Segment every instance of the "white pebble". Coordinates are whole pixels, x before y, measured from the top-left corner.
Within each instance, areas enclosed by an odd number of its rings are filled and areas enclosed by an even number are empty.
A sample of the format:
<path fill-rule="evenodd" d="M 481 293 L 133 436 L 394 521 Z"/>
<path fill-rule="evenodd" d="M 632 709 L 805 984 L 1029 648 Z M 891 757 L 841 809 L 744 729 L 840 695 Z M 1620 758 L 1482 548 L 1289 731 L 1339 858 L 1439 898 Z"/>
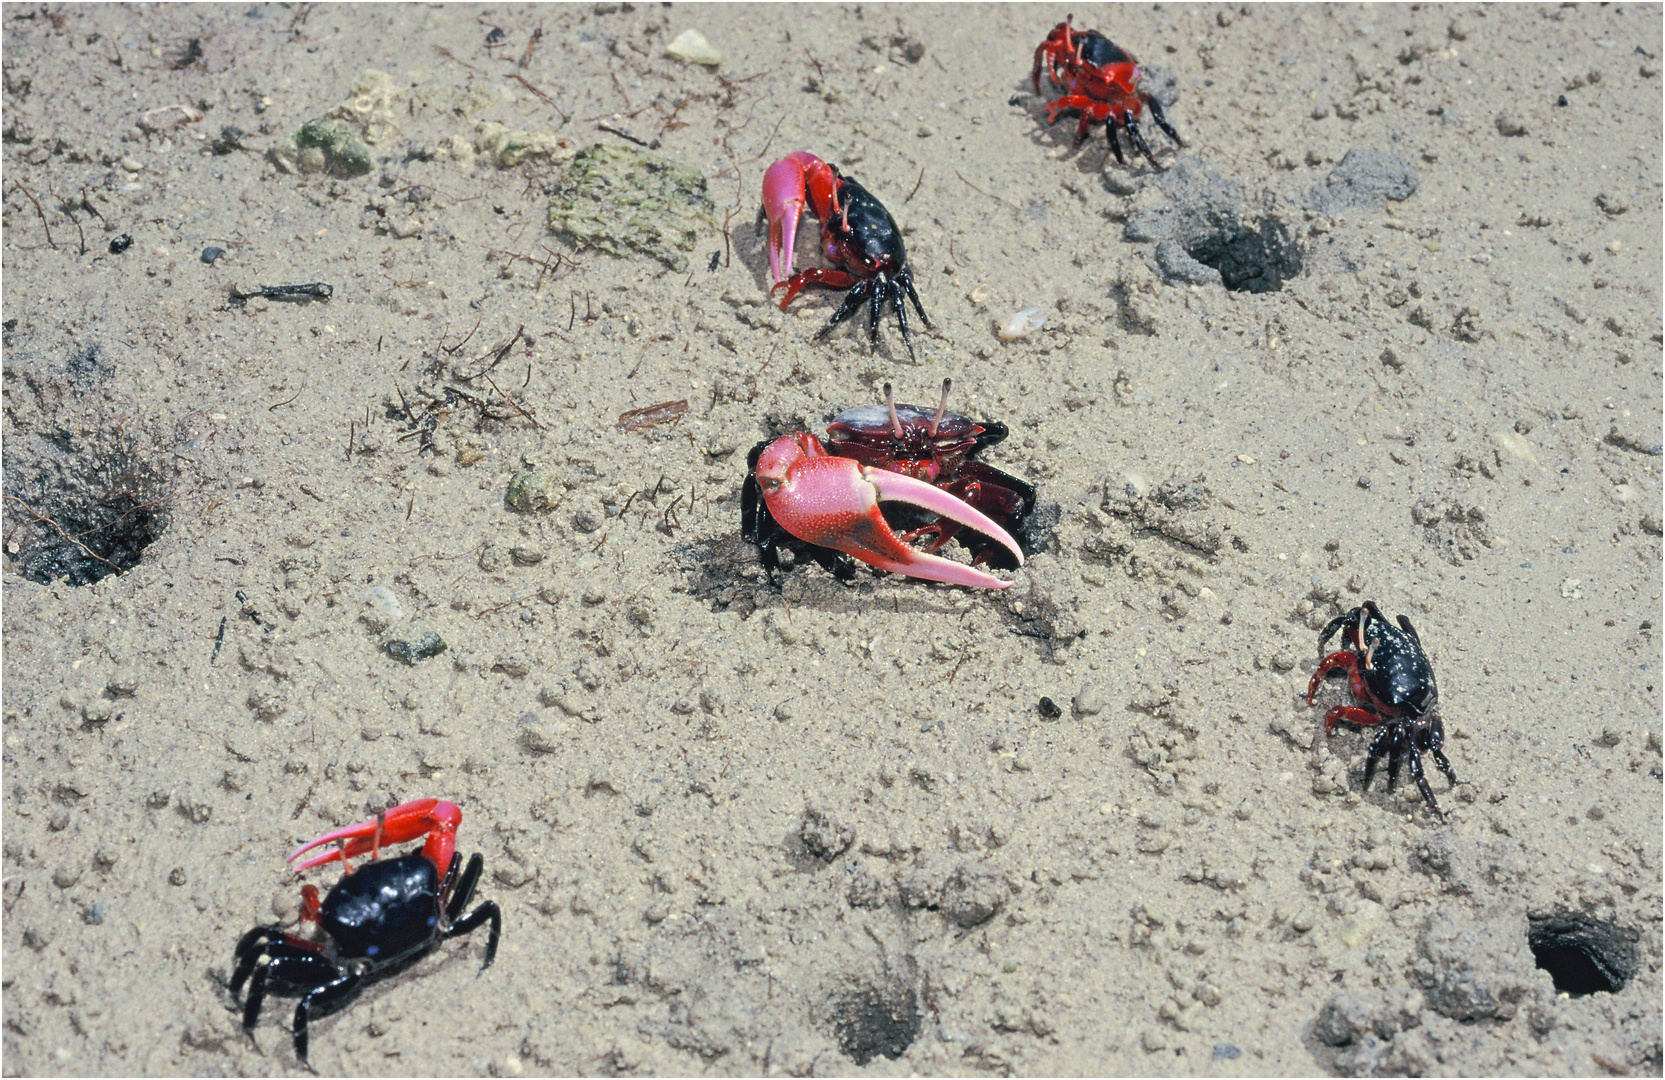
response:
<path fill-rule="evenodd" d="M 678 58 L 686 62 L 715 67 L 723 63 L 723 55 L 698 30 L 686 29 L 666 49 L 667 54 Z"/>
<path fill-rule="evenodd" d="M 1020 339 L 1045 326 L 1046 318 L 1038 308 L 1028 308 L 1016 312 L 999 324 L 997 332 L 1002 341 L 1011 341 Z"/>
<path fill-rule="evenodd" d="M 377 584 L 368 588 L 364 594 L 366 603 L 394 621 L 403 619 L 405 613 L 399 600 L 391 588 L 384 584 Z"/>

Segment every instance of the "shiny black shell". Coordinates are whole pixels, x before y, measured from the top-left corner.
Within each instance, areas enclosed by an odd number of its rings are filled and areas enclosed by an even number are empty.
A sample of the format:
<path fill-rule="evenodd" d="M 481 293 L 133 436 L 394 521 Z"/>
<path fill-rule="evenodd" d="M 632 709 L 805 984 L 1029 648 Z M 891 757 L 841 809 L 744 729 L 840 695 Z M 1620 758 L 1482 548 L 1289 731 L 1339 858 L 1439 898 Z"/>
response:
<path fill-rule="evenodd" d="M 846 257 L 842 264 L 849 270 L 870 276 L 879 272 L 900 270 L 906 264 L 906 252 L 899 226 L 880 201 L 857 182 L 840 176 L 838 193 L 842 214 L 836 215 L 826 225 Z"/>
<path fill-rule="evenodd" d="M 1134 63 L 1133 58 L 1103 35 L 1097 31 L 1086 31 L 1075 34 L 1079 46 L 1081 59 L 1086 63 L 1101 67 L 1113 64 Z"/>
<path fill-rule="evenodd" d="M 322 900 L 319 925 L 335 944 L 342 959 L 362 957 L 385 963 L 435 942 L 441 912 L 439 875 L 432 861 L 419 853 L 367 863 L 341 879 Z"/>
<path fill-rule="evenodd" d="M 1360 668 L 1367 685 L 1378 703 L 1402 717 L 1417 718 L 1424 716 L 1438 704 L 1438 693 L 1432 666 L 1409 619 L 1401 613 L 1397 626 L 1389 622 L 1372 600 L 1339 616 L 1327 625 L 1320 639 L 1320 649 L 1339 631 L 1345 630 L 1346 643 L 1360 658 Z M 1363 648 L 1359 647 L 1361 624 Z"/>

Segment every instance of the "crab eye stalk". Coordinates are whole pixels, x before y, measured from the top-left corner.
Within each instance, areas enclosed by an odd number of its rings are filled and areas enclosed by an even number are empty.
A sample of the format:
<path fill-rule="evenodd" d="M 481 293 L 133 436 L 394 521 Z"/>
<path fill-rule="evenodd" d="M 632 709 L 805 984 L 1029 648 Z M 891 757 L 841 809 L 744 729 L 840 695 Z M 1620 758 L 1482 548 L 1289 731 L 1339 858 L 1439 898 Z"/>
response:
<path fill-rule="evenodd" d="M 904 438 L 904 430 L 900 422 L 894 401 L 893 387 L 891 383 L 886 382 L 883 387 L 890 418 L 892 433 L 899 440 Z"/>
<path fill-rule="evenodd" d="M 946 402 L 951 386 L 951 378 L 944 377 L 939 407 L 928 430 L 928 436 L 935 438 L 943 418 L 946 413 Z"/>

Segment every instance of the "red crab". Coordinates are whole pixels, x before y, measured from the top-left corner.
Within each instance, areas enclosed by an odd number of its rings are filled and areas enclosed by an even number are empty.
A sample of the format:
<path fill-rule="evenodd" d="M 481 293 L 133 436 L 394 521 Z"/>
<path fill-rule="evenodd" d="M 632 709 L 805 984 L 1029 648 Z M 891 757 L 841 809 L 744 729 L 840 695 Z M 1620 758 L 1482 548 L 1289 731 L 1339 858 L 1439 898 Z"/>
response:
<path fill-rule="evenodd" d="M 787 290 L 780 304 L 783 311 L 803 288 L 811 283 L 850 291 L 817 337 L 821 337 L 868 305 L 870 340 L 876 343 L 879 318 L 887 301 L 894 309 L 904 342 L 913 355 L 904 300 L 910 300 L 924 325 L 931 327 L 914 289 L 900 228 L 885 207 L 866 189 L 814 155 L 799 150 L 771 164 L 763 179 L 763 207 L 769 223 L 768 252 L 774 291 Z M 821 223 L 821 251 L 834 268 L 813 268 L 793 274 L 793 260 L 796 231 L 806 205 Z"/>
<path fill-rule="evenodd" d="M 975 568 L 933 554 L 955 537 L 973 553 L 973 562 L 1011 569 L 1023 564 L 1023 527 L 1034 506 L 1034 490 L 1028 483 L 971 458 L 1007 436 L 1001 423 L 980 424 L 945 409 L 950 380 L 944 380 L 942 399 L 936 411 L 894 403 L 891 387 L 886 383 L 886 406 L 860 406 L 840 413 L 828 427 L 826 444 L 812 434 L 800 433 L 761 443 L 751 452 L 742 508 L 742 535 L 760 546 L 767 569 L 778 567 L 777 546 L 783 532 L 809 545 L 809 554 L 843 578 L 851 571 L 839 552 L 892 572 L 934 581 L 978 587 L 1005 588 L 1011 584 Z M 898 536 L 876 503 L 881 500 L 905 502 L 926 512 L 918 526 Z M 909 545 L 926 536 L 933 539 L 923 550 Z M 961 534 L 962 526 L 980 535 Z"/>
<path fill-rule="evenodd" d="M 228 987 L 235 998 L 247 980 L 248 991 L 243 1010 L 243 1028 L 252 1034 L 267 994 L 300 998 L 294 1018 L 293 1043 L 299 1061 L 307 1062 L 310 1020 L 334 1014 L 351 1003 L 366 984 L 401 973 L 446 939 L 464 935 L 490 923 L 483 970 L 494 961 L 502 918 L 497 903 L 486 901 L 464 916 L 484 867 L 481 855 L 475 853 L 459 876 L 460 856 L 454 849 L 462 812 L 455 803 L 430 798 L 404 803 L 366 822 L 329 832 L 290 854 L 291 863 L 316 847 L 333 844 L 333 848 L 298 865 L 300 871 L 339 859 L 346 873 L 322 900 L 315 885 L 303 885 L 301 920 L 318 924 L 323 940 L 293 935 L 276 925 L 256 927 L 242 936 L 234 951 L 236 966 Z M 382 860 L 380 847 L 427 836 L 421 851 Z M 368 853 L 372 861 L 353 871 L 347 858 Z"/>
<path fill-rule="evenodd" d="M 1117 129 L 1125 129 L 1134 146 L 1157 168 L 1161 169 L 1139 127 L 1139 118 L 1146 108 L 1154 121 L 1176 145 L 1184 145 L 1173 126 L 1165 118 L 1160 102 L 1143 89 L 1145 73 L 1132 56 L 1096 30 L 1074 31 L 1069 18 L 1058 24 L 1035 51 L 1032 81 L 1038 96 L 1043 68 L 1047 70 L 1053 84 L 1066 94 L 1047 105 L 1049 125 L 1063 112 L 1072 110 L 1080 112 L 1076 145 L 1085 140 L 1093 123 L 1107 123 L 1107 141 L 1118 163 L 1125 163 Z"/>

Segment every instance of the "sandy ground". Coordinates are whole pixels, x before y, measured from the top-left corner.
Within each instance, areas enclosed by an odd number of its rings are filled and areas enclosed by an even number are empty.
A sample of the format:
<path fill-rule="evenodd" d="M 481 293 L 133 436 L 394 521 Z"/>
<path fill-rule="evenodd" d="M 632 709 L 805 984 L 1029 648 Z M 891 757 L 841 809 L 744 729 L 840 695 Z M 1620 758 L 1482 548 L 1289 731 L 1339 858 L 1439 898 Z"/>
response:
<path fill-rule="evenodd" d="M 298 911 L 291 845 L 415 796 L 454 798 L 505 924 L 500 956 L 481 978 L 482 935 L 454 942 L 313 1030 L 311 1061 L 321 1073 L 1529 1073 L 1661 1074 L 1661 12 L 1658 6 L 1074 8 L 1146 62 L 1185 148 L 1150 132 L 1166 171 L 1108 160 L 1102 129 L 1079 151 L 1029 89 L 1030 55 L 1064 8 L 568 7 L 8 7 L 4 9 L 4 1073 L 296 1074 L 284 1000 L 245 1039 L 224 984 L 239 933 Z M 955 409 L 1013 430 L 987 460 L 1039 486 L 1035 556 L 1003 594 L 796 565 L 772 589 L 738 530 L 746 449 L 897 389 L 925 406 L 948 375 Z M 901 221 L 931 332 L 911 361 L 894 327 L 813 340 L 837 296 L 771 308 L 755 217 L 763 168 L 797 148 L 843 165 Z M 1324 728 L 1303 697 L 1326 621 L 1368 599 L 1415 619 L 1435 668 L 1457 788 L 1432 773 L 1442 824 L 1406 785 L 1363 784 L 1365 732 Z M 716 210 L 684 269 L 577 246 L 545 223 L 574 150 L 630 139 L 705 175 Z M 270 153 L 307 121 L 333 114 L 371 143 L 368 176 L 291 173 Z M 79 586 L 99 525 L 147 547 L 128 571 Z M 1204 262 L 1230 249 L 1284 282 L 1276 292 L 1227 291 Z M 328 301 L 234 300 L 261 284 L 329 282 Z M 551 509 L 516 512 L 504 495 L 519 471 L 541 471 Z M 692 27 L 724 53 L 716 71 L 664 55 Z M 677 422 L 623 432 L 619 413 L 681 399 Z M 432 631 L 448 650 L 407 666 L 386 649 Z M 1005 343 L 993 327 L 1024 307 L 1046 316 L 1039 332 Z"/>

